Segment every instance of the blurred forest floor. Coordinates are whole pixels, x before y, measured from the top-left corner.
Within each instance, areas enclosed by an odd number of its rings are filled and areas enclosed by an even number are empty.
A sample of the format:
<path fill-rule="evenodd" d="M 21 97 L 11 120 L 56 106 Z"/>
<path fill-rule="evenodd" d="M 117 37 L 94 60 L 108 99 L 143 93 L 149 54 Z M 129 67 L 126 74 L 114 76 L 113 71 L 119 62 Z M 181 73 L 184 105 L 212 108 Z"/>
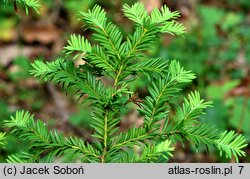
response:
<path fill-rule="evenodd" d="M 132 0 L 76 0 L 72 1 L 56 0 L 43 0 L 39 15 L 31 11 L 27 17 L 23 11 L 15 13 L 12 5 L 2 6 L 4 2 L 0 1 L 0 116 L 0 124 L 17 110 L 24 109 L 34 113 L 37 118 L 44 120 L 52 128 L 56 128 L 69 135 L 76 135 L 91 141 L 91 129 L 88 127 L 91 119 L 87 106 L 78 103 L 72 94 L 65 95 L 60 87 L 49 83 L 40 82 L 29 74 L 33 60 L 38 58 L 50 61 L 63 55 L 62 50 L 70 34 L 81 34 L 90 38 L 90 30 L 83 31 L 84 27 L 78 16 L 78 11 L 85 11 L 97 3 L 103 6 L 108 12 L 108 16 L 126 33 L 132 30 L 132 24 L 122 15 L 120 10 L 123 3 L 131 4 L 138 1 Z M 201 119 L 214 124 L 220 129 L 233 129 L 244 134 L 249 142 L 250 138 L 250 19 L 250 0 L 223 0 L 219 1 L 213 0 L 141 0 L 149 12 L 155 7 L 165 4 L 172 10 L 179 10 L 181 14 L 180 21 L 184 23 L 187 28 L 187 34 L 183 37 L 164 36 L 159 39 L 159 44 L 148 53 L 152 56 L 159 56 L 166 59 L 177 59 L 188 69 L 193 71 L 197 74 L 197 78 L 193 84 L 186 88 L 186 90 L 195 89 L 199 90 L 205 99 L 212 100 L 215 104 Z M 217 154 L 212 152 L 208 154 L 204 148 L 201 153 L 196 154 L 192 146 L 188 146 L 183 150 L 181 146 L 177 146 L 175 157 L 171 162 L 227 162 L 227 159 L 220 159 Z M 132 109 L 122 121 L 121 126 L 122 130 L 126 130 L 134 124 L 141 124 L 143 119 L 138 117 L 136 112 Z M 2 157 L 8 153 L 14 153 L 18 150 L 15 143 L 19 140 L 13 137 L 8 138 L 9 143 L 5 151 L 1 151 L 0 161 L 4 161 Z M 139 96 L 143 97 L 147 93 L 144 88 L 143 80 L 139 80 L 133 83 L 133 88 L 137 89 Z M 247 151 L 247 157 L 240 162 L 250 162 L 250 147 Z M 20 149 L 26 144 L 20 143 Z M 1 126 L 0 130 L 4 130 Z"/>

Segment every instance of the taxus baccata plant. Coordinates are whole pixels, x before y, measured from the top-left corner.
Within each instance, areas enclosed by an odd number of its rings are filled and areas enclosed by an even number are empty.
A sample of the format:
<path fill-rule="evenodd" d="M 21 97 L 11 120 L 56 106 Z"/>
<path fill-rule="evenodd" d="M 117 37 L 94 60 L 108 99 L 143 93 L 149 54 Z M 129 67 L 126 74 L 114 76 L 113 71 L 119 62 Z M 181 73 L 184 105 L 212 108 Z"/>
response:
<path fill-rule="evenodd" d="M 201 122 L 197 119 L 203 114 L 205 109 L 211 106 L 211 102 L 205 102 L 197 91 L 190 92 L 176 110 L 171 107 L 171 103 L 180 96 L 183 85 L 191 82 L 196 77 L 192 72 L 184 69 L 177 60 L 169 61 L 159 58 L 150 58 L 144 53 L 154 45 L 159 35 L 166 33 L 174 35 L 182 35 L 185 31 L 183 25 L 175 21 L 179 16 L 179 12 L 172 12 L 164 5 L 160 10 L 154 9 L 151 14 L 147 13 L 142 4 L 137 3 L 132 6 L 123 5 L 123 11 L 125 16 L 135 23 L 134 32 L 124 37 L 117 26 L 107 20 L 105 11 L 97 4 L 91 11 L 79 13 L 88 28 L 92 29 L 95 43 L 91 44 L 87 39 L 79 35 L 72 35 L 64 49 L 68 57 L 57 59 L 51 62 L 45 62 L 37 60 L 32 64 L 33 68 L 31 72 L 34 76 L 45 81 L 51 81 L 62 86 L 67 93 L 74 93 L 84 100 L 91 107 L 93 135 L 93 142 L 89 143 L 77 137 L 65 137 L 56 130 L 49 131 L 44 123 L 40 120 L 35 120 L 28 112 L 18 111 L 15 116 L 5 122 L 6 126 L 11 129 L 11 133 L 19 136 L 20 140 L 30 141 L 29 149 L 20 153 L 20 155 L 12 155 L 8 157 L 8 162 L 53 162 L 55 158 L 71 153 L 73 162 L 76 158 L 84 162 L 167 162 L 174 150 L 174 145 L 179 141 L 184 145 L 187 140 L 198 149 L 200 145 L 205 145 L 208 149 L 215 148 L 223 155 L 229 158 L 235 157 L 237 161 L 239 157 L 246 155 L 242 149 L 246 146 L 244 137 L 232 131 L 219 131 L 213 126 Z M 130 128 L 127 132 L 120 132 L 119 125 L 122 118 L 121 111 L 131 103 L 136 103 L 140 114 L 144 116 L 143 126 Z M 135 99 L 135 92 L 129 88 L 130 82 L 145 75 L 149 82 L 148 91 L 149 95 L 142 99 Z M 102 76 L 113 79 L 112 85 L 104 85 Z M 76 67 L 74 63 L 75 58 L 81 58 L 85 64 Z"/>

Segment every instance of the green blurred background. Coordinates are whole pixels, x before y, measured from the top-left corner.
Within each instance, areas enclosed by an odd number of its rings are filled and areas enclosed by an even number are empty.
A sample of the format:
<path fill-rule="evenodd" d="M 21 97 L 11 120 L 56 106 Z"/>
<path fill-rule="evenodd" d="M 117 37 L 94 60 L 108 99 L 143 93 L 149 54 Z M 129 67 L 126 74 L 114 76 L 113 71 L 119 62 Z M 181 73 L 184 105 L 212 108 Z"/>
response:
<path fill-rule="evenodd" d="M 0 122 L 0 131 L 6 131 L 1 123 L 17 110 L 24 109 L 34 113 L 36 117 L 46 121 L 50 128 L 56 128 L 68 135 L 76 135 L 90 141 L 92 130 L 88 127 L 91 119 L 87 106 L 78 103 L 72 94 L 65 95 L 59 86 L 39 81 L 28 74 L 33 60 L 38 58 L 45 59 L 49 61 L 64 55 L 61 51 L 71 33 L 82 34 L 90 39 L 91 33 L 88 29 L 84 31 L 83 23 L 79 19 L 78 12 L 87 10 L 98 3 L 108 11 L 108 17 L 112 20 L 126 33 L 133 30 L 132 24 L 122 15 L 120 10 L 123 3 L 132 4 L 139 1 L 130 0 L 40 0 L 42 5 L 39 10 L 39 15 L 32 11 L 26 16 L 23 10 L 16 14 L 12 4 L 6 5 L 0 0 Z M 159 56 L 165 59 L 178 59 L 186 69 L 196 72 L 197 78 L 191 85 L 186 87 L 183 95 L 190 90 L 198 90 L 206 100 L 212 100 L 214 107 L 207 110 L 207 115 L 202 116 L 201 120 L 212 123 L 222 130 L 227 129 L 232 129 L 246 136 L 248 143 L 250 142 L 250 14 L 250 4 L 249 0 L 167 0 L 141 0 L 149 12 L 154 8 L 165 4 L 172 10 L 179 10 L 181 14 L 180 22 L 184 23 L 187 28 L 187 34 L 183 37 L 175 37 L 168 35 L 160 37 L 157 46 L 153 47 L 151 51 L 147 52 L 152 57 Z M 216 152 L 207 153 L 204 147 L 197 155 L 191 145 L 183 149 L 178 145 L 175 156 L 170 162 L 231 162 L 225 159 L 219 158 Z M 26 145 L 13 136 L 7 136 L 8 143 L 4 149 L 0 150 L 0 162 L 5 162 L 6 155 L 18 152 L 19 150 L 24 149 Z M 125 130 L 135 123 L 141 123 L 132 106 L 130 110 L 124 111 L 125 116 L 120 127 Z M 147 95 L 146 85 L 142 79 L 133 82 L 131 88 L 136 89 L 140 97 Z M 249 146 L 246 150 L 248 156 L 240 162 L 250 162 L 250 150 Z M 62 161 L 68 161 L 66 156 Z"/>

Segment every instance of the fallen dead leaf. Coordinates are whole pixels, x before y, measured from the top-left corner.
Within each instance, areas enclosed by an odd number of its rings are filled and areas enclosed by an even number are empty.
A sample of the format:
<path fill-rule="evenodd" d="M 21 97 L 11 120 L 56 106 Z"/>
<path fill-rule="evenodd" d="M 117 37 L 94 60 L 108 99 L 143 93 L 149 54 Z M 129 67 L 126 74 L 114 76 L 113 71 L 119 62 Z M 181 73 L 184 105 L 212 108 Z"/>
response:
<path fill-rule="evenodd" d="M 28 43 L 38 42 L 42 44 L 49 44 L 55 42 L 59 39 L 61 38 L 61 31 L 56 27 L 52 24 L 41 24 L 37 23 L 35 24 L 25 25 L 21 27 L 21 31 L 20 29 L 21 34 L 20 34 L 23 39 Z"/>

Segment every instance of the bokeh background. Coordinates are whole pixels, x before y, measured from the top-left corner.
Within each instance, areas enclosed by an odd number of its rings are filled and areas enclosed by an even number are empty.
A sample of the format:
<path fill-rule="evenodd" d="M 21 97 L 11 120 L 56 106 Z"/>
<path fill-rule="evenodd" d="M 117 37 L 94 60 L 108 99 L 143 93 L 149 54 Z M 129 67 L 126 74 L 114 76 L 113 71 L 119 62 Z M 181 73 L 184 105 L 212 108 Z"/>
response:
<path fill-rule="evenodd" d="M 134 26 L 122 14 L 120 10 L 123 3 L 132 4 L 139 1 L 132 0 L 40 0 L 42 5 L 39 9 L 40 15 L 31 10 L 28 16 L 21 10 L 17 14 L 11 4 L 4 5 L 2 0 L 0 4 L 0 131 L 5 131 L 3 121 L 9 118 L 16 110 L 25 109 L 34 114 L 36 118 L 44 120 L 50 128 L 56 128 L 67 135 L 75 135 L 90 141 L 92 130 L 88 127 L 91 121 L 91 117 L 87 106 L 78 103 L 74 96 L 70 94 L 66 95 L 59 86 L 49 83 L 42 82 L 32 77 L 29 73 L 33 60 L 39 58 L 50 61 L 60 56 L 64 56 L 62 50 L 71 33 L 80 34 L 90 38 L 92 33 L 84 28 L 84 24 L 79 19 L 78 12 L 87 10 L 95 5 L 99 4 L 108 11 L 108 17 L 116 23 L 124 33 L 131 32 Z M 183 37 L 174 37 L 170 35 L 160 36 L 158 44 L 147 53 L 152 57 L 159 56 L 165 59 L 178 59 L 186 69 L 196 72 L 197 78 L 191 85 L 185 87 L 183 95 L 192 90 L 197 89 L 206 100 L 212 100 L 214 107 L 207 110 L 207 115 L 202 116 L 201 120 L 214 124 L 221 130 L 232 129 L 244 134 L 250 143 L 250 0 L 141 0 L 149 12 L 154 8 L 166 4 L 172 11 L 179 10 L 181 14 L 180 22 L 184 23 L 187 29 L 187 34 Z M 187 145 L 185 149 L 178 145 L 174 157 L 170 162 L 235 162 L 221 157 L 215 152 L 206 153 L 205 147 L 197 154 L 192 146 Z M 25 143 L 10 135 L 7 139 L 8 143 L 5 149 L 0 150 L 0 162 L 5 162 L 6 155 L 15 153 L 25 148 Z M 139 118 L 132 106 L 123 118 L 120 128 L 124 131 L 134 124 L 140 124 L 143 119 Z M 142 79 L 134 82 L 131 87 L 137 90 L 139 97 L 143 97 L 147 94 L 146 85 Z M 239 161 L 243 162 L 250 162 L 250 147 L 246 148 L 247 157 Z M 66 156 L 62 161 L 68 161 Z"/>

